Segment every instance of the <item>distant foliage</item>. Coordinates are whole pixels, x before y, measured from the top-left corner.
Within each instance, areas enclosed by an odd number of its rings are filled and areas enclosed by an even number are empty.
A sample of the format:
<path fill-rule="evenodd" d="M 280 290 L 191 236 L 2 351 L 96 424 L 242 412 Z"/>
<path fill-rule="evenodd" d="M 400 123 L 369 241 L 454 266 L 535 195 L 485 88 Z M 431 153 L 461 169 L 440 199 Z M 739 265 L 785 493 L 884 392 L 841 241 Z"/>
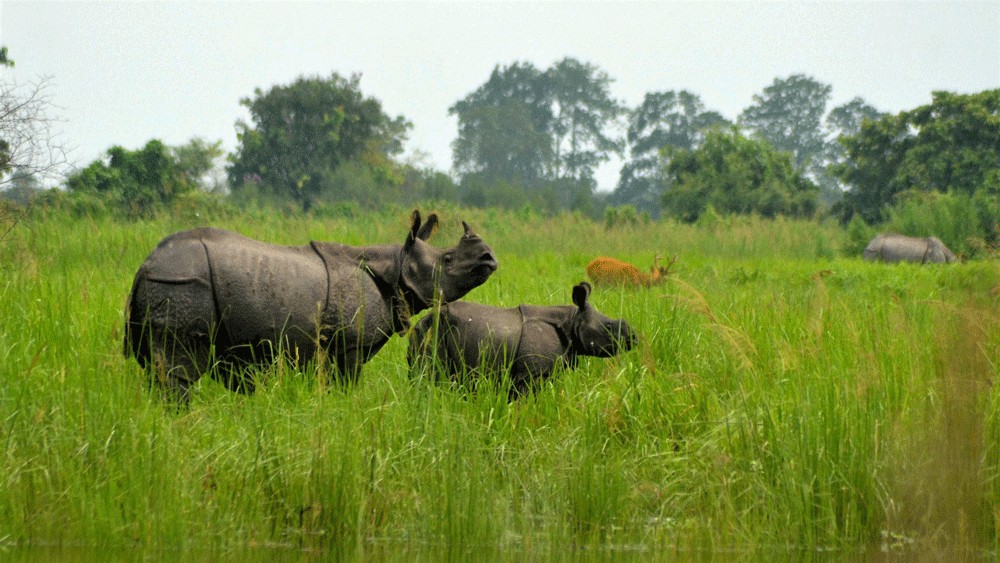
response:
<path fill-rule="evenodd" d="M 805 175 L 820 187 L 820 199 L 827 209 L 842 199 L 843 186 L 839 183 L 831 167 L 842 164 L 845 158 L 843 149 L 838 140 L 839 136 L 857 134 L 864 119 L 875 119 L 883 115 L 859 96 L 826 112 L 833 88 L 807 75 L 796 74 L 785 78 L 777 78 L 759 94 L 753 97 L 754 103 L 740 114 L 739 124 L 752 132 L 754 136 L 767 140 L 778 150 L 792 154 L 796 170 Z"/>
<path fill-rule="evenodd" d="M 133 151 L 117 146 L 108 149 L 108 161 L 98 160 L 68 178 L 66 184 L 69 191 L 78 197 L 78 204 L 89 198 L 105 201 L 107 206 L 123 210 L 126 215 L 133 217 L 149 217 L 159 208 L 170 205 L 178 197 L 197 188 L 197 184 L 187 177 L 167 146 L 155 139 L 150 141 L 141 149 Z"/>
<path fill-rule="evenodd" d="M 360 75 L 345 78 L 335 73 L 328 78 L 303 77 L 286 86 L 275 86 L 267 91 L 256 89 L 253 98 L 244 98 L 240 103 L 250 111 L 251 123 L 237 122 L 238 146 L 228 169 L 229 182 L 233 192 L 270 193 L 278 199 L 292 201 L 306 210 L 322 199 L 337 201 L 357 198 L 363 189 L 366 197 L 392 200 L 395 193 L 381 194 L 384 189 L 393 190 L 403 183 L 403 179 L 392 157 L 399 154 L 411 124 L 401 116 L 391 117 L 384 112 L 379 100 L 364 96 L 360 90 Z M 358 185 L 345 185 L 347 177 L 360 180 Z M 343 166 L 352 166 L 351 170 L 339 170 Z"/>
<path fill-rule="evenodd" d="M 615 135 L 615 126 L 624 108 L 610 93 L 611 78 L 596 66 L 567 57 L 543 71 L 528 63 L 515 62 L 509 66 L 496 66 L 485 83 L 449 108 L 449 113 L 458 119 L 458 136 L 452 144 L 454 168 L 466 195 L 458 194 L 463 203 L 481 207 L 481 202 L 515 196 L 520 201 L 505 206 L 516 209 L 522 201 L 542 199 L 545 209 L 567 209 L 591 212 L 596 184 L 594 177 L 597 167 L 622 151 L 622 140 Z"/>
<path fill-rule="evenodd" d="M 822 153 L 825 145 L 824 135 L 821 126 L 827 103 L 833 88 L 806 75 L 796 74 L 784 79 L 777 78 L 759 94 L 753 96 L 754 103 L 741 113 L 739 123 L 755 132 L 760 137 L 767 140 L 778 150 L 792 154 L 795 166 L 800 170 L 804 170 L 810 161 Z"/>
<path fill-rule="evenodd" d="M 845 256 L 851 256 L 858 257 L 862 256 L 864 250 L 873 237 L 878 234 L 876 230 L 872 228 L 858 215 L 855 215 L 847 226 L 847 236 L 845 244 L 842 251 Z"/>
<path fill-rule="evenodd" d="M 1000 250 L 998 231 L 1000 227 L 1000 197 L 981 191 L 972 196 L 962 193 L 947 193 L 910 191 L 897 196 L 898 204 L 887 210 L 887 219 L 878 230 L 885 232 L 895 232 L 912 236 L 934 236 L 941 239 L 954 253 L 970 258 L 986 255 Z"/>
<path fill-rule="evenodd" d="M 666 147 L 690 150 L 697 148 L 704 139 L 705 131 L 713 127 L 732 125 L 717 112 L 706 110 L 699 96 L 685 90 L 647 93 L 640 106 L 628 113 L 627 144 L 631 158 L 621 168 L 619 183 L 612 197 L 612 203 L 632 205 L 655 215 L 659 215 L 663 186 L 660 175 L 667 162 L 667 153 L 662 150 Z"/>
<path fill-rule="evenodd" d="M 663 197 L 664 212 L 685 222 L 695 222 L 709 205 L 722 214 L 741 214 L 756 213 L 766 217 L 785 215 L 797 217 L 810 217 L 816 212 L 818 187 L 794 169 L 790 154 L 778 152 L 766 141 L 745 138 L 735 127 L 728 131 L 714 130 L 708 133 L 703 144 L 696 150 L 674 152 L 665 172 L 667 187 Z"/>
<path fill-rule="evenodd" d="M 1000 182 L 1000 89 L 967 95 L 934 91 L 931 104 L 880 119 L 864 121 L 858 134 L 841 138 L 846 154 L 846 161 L 832 169 L 849 188 L 842 203 L 834 210 L 845 223 L 858 213 L 871 225 L 886 220 L 890 206 L 898 202 L 896 195 L 905 192 L 950 192 L 972 196 L 978 192 L 997 193 Z"/>
<path fill-rule="evenodd" d="M 629 227 L 639 224 L 639 215 L 634 207 L 630 205 L 624 205 L 617 207 L 609 207 L 605 209 L 604 217 L 605 227 L 609 230 L 619 227 Z M 648 213 L 644 216 L 648 220 Z"/>

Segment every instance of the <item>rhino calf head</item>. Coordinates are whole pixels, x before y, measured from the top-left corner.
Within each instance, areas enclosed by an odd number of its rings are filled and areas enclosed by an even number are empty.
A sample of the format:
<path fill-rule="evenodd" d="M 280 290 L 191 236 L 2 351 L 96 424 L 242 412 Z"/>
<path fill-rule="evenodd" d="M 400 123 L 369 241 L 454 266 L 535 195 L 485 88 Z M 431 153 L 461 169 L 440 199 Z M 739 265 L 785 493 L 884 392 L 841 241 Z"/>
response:
<path fill-rule="evenodd" d="M 631 349 L 637 341 L 636 333 L 625 320 L 608 318 L 589 303 L 590 284 L 582 282 L 572 288 L 572 305 L 543 306 L 523 305 L 512 308 L 502 308 L 467 302 L 455 302 L 444 305 L 421 319 L 411 333 L 408 354 L 409 365 L 427 370 L 444 369 L 455 381 L 469 375 L 496 383 L 509 376 L 511 398 L 518 396 L 551 376 L 558 366 L 576 367 L 578 356 L 609 357 Z"/>

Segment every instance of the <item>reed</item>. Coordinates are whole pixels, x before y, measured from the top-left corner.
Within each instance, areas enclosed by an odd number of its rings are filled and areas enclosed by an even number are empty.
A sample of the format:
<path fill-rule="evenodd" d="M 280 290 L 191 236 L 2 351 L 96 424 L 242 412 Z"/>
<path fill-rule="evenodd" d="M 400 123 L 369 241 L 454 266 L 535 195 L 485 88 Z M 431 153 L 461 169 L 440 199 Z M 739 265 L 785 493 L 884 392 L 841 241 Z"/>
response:
<path fill-rule="evenodd" d="M 0 241 L 0 442 L 0 549 L 16 553 L 294 553 L 305 549 L 357 560 L 378 557 L 565 559 L 574 556 L 687 556 L 808 557 L 822 549 L 851 557 L 882 553 L 996 556 L 1000 492 L 1000 405 L 995 384 L 1000 356 L 1000 264 L 985 261 L 936 266 L 870 264 L 837 254 L 847 234 L 833 224 L 731 217 L 696 227 L 666 222 L 612 228 L 568 214 L 550 219 L 492 210 L 442 209 L 442 241 L 457 237 L 463 218 L 495 249 L 501 265 L 496 275 L 466 298 L 495 305 L 565 304 L 590 259 L 601 254 L 645 264 L 656 253 L 679 257 L 667 283 L 649 288 L 598 288 L 590 297 L 597 309 L 630 322 L 643 336 L 637 349 L 613 359 L 584 358 L 577 370 L 559 372 L 536 393 L 509 404 L 504 389 L 458 387 L 435 382 L 406 366 L 406 340 L 395 337 L 365 368 L 361 381 L 349 388 L 325 385 L 322 366 L 278 363 L 254 374 L 262 384 L 253 396 L 234 395 L 207 377 L 197 384 L 190 407 L 179 411 L 160 401 L 137 364 L 121 355 L 123 307 L 134 271 L 163 235 L 199 223 L 194 216 L 164 217 L 145 223 L 51 217 L 22 221 Z M 297 245 L 313 238 L 360 244 L 401 242 L 407 228 L 405 209 L 356 219 L 234 215 L 214 223 L 259 238 Z"/>

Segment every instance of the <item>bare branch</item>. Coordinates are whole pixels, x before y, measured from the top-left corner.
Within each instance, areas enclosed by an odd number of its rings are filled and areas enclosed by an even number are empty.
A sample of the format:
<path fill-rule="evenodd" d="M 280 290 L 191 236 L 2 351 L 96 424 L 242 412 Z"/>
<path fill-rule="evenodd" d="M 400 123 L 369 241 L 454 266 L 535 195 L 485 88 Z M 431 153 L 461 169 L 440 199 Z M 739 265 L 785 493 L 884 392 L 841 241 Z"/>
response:
<path fill-rule="evenodd" d="M 9 80 L 0 79 L 0 190 L 7 189 L 16 182 L 29 176 L 38 181 L 47 180 L 61 180 L 68 160 L 66 147 L 59 140 L 53 126 L 60 121 L 49 113 L 53 105 L 46 91 L 50 81 L 50 77 L 42 77 L 35 82 L 19 85 Z"/>

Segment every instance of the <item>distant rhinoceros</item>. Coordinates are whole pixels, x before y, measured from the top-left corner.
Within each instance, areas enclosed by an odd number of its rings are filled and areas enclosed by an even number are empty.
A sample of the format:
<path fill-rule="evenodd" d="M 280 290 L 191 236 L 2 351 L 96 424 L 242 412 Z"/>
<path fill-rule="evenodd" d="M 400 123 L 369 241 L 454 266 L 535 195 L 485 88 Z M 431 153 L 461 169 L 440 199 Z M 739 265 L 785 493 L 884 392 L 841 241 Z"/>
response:
<path fill-rule="evenodd" d="M 505 374 L 509 374 L 511 399 L 532 388 L 534 384 L 548 378 L 559 364 L 572 368 L 576 366 L 578 356 L 609 357 L 632 348 L 637 337 L 626 321 L 610 319 L 589 304 L 590 284 L 582 282 L 572 288 L 572 305 L 540 306 L 522 305 L 512 308 L 502 308 L 461 301 L 449 303 L 434 309 L 416 324 L 410 336 L 408 361 L 411 366 L 435 367 L 432 358 L 456 380 L 461 376 L 484 377 L 498 383 Z"/>
<path fill-rule="evenodd" d="M 229 389 L 248 392 L 254 390 L 239 369 L 253 363 L 262 364 L 273 360 L 278 349 L 297 361 L 308 361 L 321 347 L 346 380 L 356 380 L 363 364 L 382 348 L 392 334 L 407 331 L 411 314 L 429 307 L 436 294 L 446 301 L 456 300 L 486 281 L 498 266 L 493 250 L 463 222 L 465 231 L 456 247 L 441 250 L 426 243 L 439 221 L 434 213 L 422 225 L 419 212 L 414 210 L 405 244 L 356 247 L 327 241 L 298 246 L 281 246 L 258 241 L 230 232 L 209 227 L 173 233 L 158 244 L 136 273 L 126 310 L 125 353 L 135 355 L 142 366 L 154 369 L 158 383 L 187 400 L 189 387 L 215 362 Z"/>
<path fill-rule="evenodd" d="M 878 235 L 870 241 L 863 253 L 863 258 L 868 261 L 878 261 L 890 263 L 903 261 L 921 263 L 948 263 L 956 261 L 956 256 L 940 239 L 933 237 L 919 238 L 889 233 Z"/>

